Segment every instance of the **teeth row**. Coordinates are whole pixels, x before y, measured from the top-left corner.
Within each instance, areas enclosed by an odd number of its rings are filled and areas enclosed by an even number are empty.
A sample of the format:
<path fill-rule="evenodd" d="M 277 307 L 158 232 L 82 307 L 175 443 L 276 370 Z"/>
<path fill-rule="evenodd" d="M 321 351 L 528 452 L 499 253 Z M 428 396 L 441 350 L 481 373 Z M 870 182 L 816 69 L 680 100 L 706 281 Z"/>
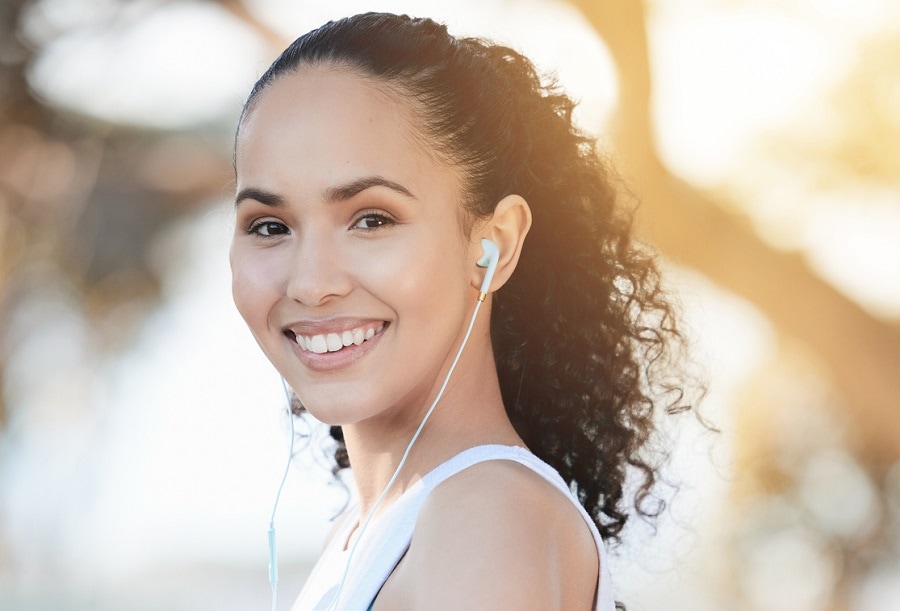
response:
<path fill-rule="evenodd" d="M 328 352 L 335 352 L 347 346 L 354 345 L 359 345 L 372 338 L 383 330 L 385 324 L 381 324 L 379 327 L 366 330 L 360 328 L 344 331 L 342 334 L 332 333 L 307 337 L 296 335 L 296 340 L 299 346 L 304 350 L 320 354 Z"/>

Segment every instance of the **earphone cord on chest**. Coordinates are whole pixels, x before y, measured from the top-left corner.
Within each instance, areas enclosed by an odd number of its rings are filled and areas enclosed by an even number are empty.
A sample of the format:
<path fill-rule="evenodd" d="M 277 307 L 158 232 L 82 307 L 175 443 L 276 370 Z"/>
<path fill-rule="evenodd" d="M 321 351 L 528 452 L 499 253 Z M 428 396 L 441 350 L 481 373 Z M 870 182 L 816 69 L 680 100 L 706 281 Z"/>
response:
<path fill-rule="evenodd" d="M 334 611 L 343 590 L 355 552 L 361 541 L 373 517 L 389 491 L 397 479 L 410 453 L 413 446 L 442 396 L 472 331 L 478 313 L 483 301 L 479 299 L 476 305 L 461 344 L 440 388 L 438 393 L 409 442 L 401 459 L 390 480 L 370 511 L 357 535 L 356 539 L 350 550 L 337 591 L 327 611 Z"/>

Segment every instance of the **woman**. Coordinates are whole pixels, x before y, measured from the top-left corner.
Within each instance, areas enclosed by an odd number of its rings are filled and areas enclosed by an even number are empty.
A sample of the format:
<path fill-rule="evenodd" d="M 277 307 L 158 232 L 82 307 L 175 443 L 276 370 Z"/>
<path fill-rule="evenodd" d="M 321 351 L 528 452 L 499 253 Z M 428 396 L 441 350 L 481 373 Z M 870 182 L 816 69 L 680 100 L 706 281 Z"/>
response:
<path fill-rule="evenodd" d="M 434 21 L 384 14 L 366 14 L 330 23 L 296 40 L 257 82 L 244 108 L 236 139 L 237 221 L 231 255 L 234 300 L 259 344 L 312 415 L 332 426 L 353 468 L 359 503 L 343 517 L 294 609 L 613 609 L 612 591 L 601 537 L 615 539 L 631 513 L 646 515 L 655 469 L 639 452 L 648 440 L 661 386 L 656 372 L 679 339 L 652 260 L 632 244 L 630 222 L 590 141 L 571 124 L 572 101 L 541 83 L 529 61 L 512 50 L 475 39 L 455 39 Z M 626 498 L 622 485 L 630 471 L 643 477 L 634 498 Z M 483 251 L 496 244 L 495 261 Z"/>

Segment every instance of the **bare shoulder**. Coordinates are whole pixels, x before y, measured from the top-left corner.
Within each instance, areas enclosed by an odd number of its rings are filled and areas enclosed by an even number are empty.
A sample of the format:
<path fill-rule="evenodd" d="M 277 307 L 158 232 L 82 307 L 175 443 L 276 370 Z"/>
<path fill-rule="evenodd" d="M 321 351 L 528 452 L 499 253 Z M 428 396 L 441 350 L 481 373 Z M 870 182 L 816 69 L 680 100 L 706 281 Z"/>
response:
<path fill-rule="evenodd" d="M 512 461 L 496 460 L 477 464 L 448 479 L 430 494 L 421 511 L 407 556 L 398 571 L 397 584 L 409 597 L 404 607 L 416 609 L 591 609 L 597 581 L 598 556 L 591 533 L 577 509 L 563 494 L 531 469 Z"/>

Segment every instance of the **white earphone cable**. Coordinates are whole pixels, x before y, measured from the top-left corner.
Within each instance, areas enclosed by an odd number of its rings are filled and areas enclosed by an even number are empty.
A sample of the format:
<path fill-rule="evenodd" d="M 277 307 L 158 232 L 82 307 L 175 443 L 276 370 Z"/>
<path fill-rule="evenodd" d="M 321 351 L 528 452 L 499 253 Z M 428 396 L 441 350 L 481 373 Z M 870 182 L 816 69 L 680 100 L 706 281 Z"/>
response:
<path fill-rule="evenodd" d="M 289 455 L 285 470 L 278 489 L 270 520 L 268 532 L 269 558 L 269 576 L 272 589 L 272 611 L 276 611 L 277 601 L 277 583 L 278 579 L 277 562 L 275 543 L 275 534 L 274 521 L 281 493 L 285 484 L 287 476 L 289 472 L 294 451 L 294 441 L 295 437 L 294 418 L 290 393 L 286 381 L 282 378 L 282 383 L 288 403 L 288 411 L 291 429 Z"/>
<path fill-rule="evenodd" d="M 356 539 L 350 550 L 341 580 L 335 595 L 326 611 L 331 611 L 335 609 L 344 587 L 355 552 L 361 541 L 372 519 L 388 492 L 396 481 L 410 453 L 413 446 L 442 396 L 449 382 L 450 377 L 456 366 L 472 331 L 479 310 L 483 301 L 479 299 L 476 305 L 459 349 L 446 375 L 443 383 L 439 391 L 408 444 L 402 457 L 391 478 L 373 506 L 357 535 Z"/>
<path fill-rule="evenodd" d="M 436 396 L 409 442 L 393 474 L 363 523 L 349 552 L 341 579 L 334 597 L 328 607 L 327 611 L 335 609 L 343 591 L 354 555 L 373 517 L 397 479 L 410 454 L 411 450 L 444 393 L 472 332 L 479 310 L 488 293 L 499 258 L 499 250 L 496 244 L 489 239 L 483 238 L 481 242 L 484 254 L 476 263 L 480 267 L 487 268 L 472 315 L 459 348 Z M 286 382 L 282 377 L 282 382 L 288 402 L 291 425 L 291 438 L 289 459 L 277 493 L 268 532 L 269 540 L 269 570 L 272 587 L 272 611 L 276 611 L 277 595 L 277 560 L 275 550 L 275 541 L 274 520 L 281 492 L 287 477 L 294 451 L 294 422 L 291 407 L 291 396 Z"/>

